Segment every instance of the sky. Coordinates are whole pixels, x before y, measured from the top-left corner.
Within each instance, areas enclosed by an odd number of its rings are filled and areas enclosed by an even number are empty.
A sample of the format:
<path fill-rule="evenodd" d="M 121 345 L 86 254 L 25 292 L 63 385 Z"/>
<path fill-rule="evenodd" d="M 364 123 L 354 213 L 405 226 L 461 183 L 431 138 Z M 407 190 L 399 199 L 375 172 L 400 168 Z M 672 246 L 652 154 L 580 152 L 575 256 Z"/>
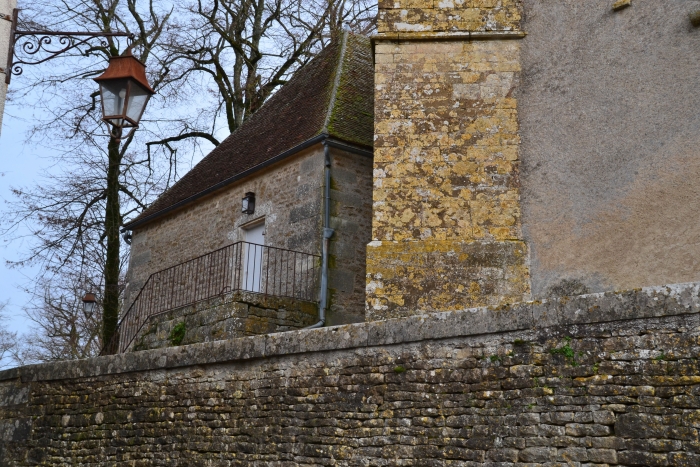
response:
<path fill-rule="evenodd" d="M 30 185 L 36 182 L 42 169 L 48 166 L 48 161 L 41 157 L 41 149 L 25 143 L 26 135 L 32 116 L 32 111 L 22 109 L 8 101 L 6 105 L 0 141 L 0 201 L 3 205 L 0 210 L 4 210 L 6 201 L 13 199 L 9 188 Z M 20 286 L 29 282 L 34 271 L 30 268 L 25 268 L 20 270 L 9 268 L 5 262 L 17 259 L 23 248 L 23 241 L 10 242 L 5 238 L 0 238 L 0 303 L 10 301 L 4 311 L 8 316 L 8 320 L 4 323 L 10 331 L 26 332 L 28 328 L 28 323 L 22 312 L 22 307 L 28 303 L 29 296 L 22 291 Z"/>

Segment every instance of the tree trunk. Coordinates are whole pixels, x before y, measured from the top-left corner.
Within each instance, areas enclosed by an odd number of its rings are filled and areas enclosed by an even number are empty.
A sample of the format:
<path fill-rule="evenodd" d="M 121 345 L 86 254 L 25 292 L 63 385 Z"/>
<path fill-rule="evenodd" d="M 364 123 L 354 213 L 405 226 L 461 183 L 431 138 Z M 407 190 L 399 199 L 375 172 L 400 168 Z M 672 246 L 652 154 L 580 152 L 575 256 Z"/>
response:
<path fill-rule="evenodd" d="M 108 162 L 105 220 L 106 242 L 106 258 L 104 274 L 105 282 L 103 309 L 103 345 L 108 346 L 117 328 L 119 308 L 120 244 L 119 231 L 121 220 L 119 198 L 119 185 L 120 159 L 119 148 L 120 144 L 118 136 L 111 136 L 108 146 Z"/>

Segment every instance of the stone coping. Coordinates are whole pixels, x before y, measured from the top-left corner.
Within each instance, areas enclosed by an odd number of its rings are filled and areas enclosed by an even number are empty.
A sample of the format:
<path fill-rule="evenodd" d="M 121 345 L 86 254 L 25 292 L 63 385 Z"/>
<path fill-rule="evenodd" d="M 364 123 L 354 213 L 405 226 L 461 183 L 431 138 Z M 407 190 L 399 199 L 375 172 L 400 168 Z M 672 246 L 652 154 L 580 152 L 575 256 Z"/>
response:
<path fill-rule="evenodd" d="M 307 353 L 399 344 L 419 341 L 481 335 L 562 326 L 600 323 L 700 313 L 700 282 L 642 288 L 620 292 L 609 292 L 491 307 L 474 308 L 456 311 L 421 314 L 409 317 L 308 330 L 302 330 L 128 353 L 86 359 L 29 365 L 0 372 L 0 382 L 20 378 L 22 382 L 60 380 L 175 368 Z"/>
<path fill-rule="evenodd" d="M 490 40 L 513 39 L 521 39 L 527 36 L 526 32 L 518 30 L 504 30 L 500 31 L 431 31 L 409 32 L 386 32 L 378 33 L 370 37 L 373 42 L 380 41 L 404 41 L 427 40 Z"/>

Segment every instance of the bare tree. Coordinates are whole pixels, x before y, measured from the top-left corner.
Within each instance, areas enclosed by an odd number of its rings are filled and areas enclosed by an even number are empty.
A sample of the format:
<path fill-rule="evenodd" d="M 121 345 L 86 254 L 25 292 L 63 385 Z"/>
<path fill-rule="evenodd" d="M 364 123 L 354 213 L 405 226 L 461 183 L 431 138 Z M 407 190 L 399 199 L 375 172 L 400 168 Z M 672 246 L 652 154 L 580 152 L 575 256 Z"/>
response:
<path fill-rule="evenodd" d="M 3 328 L 0 328 L 0 368 L 5 368 L 12 365 L 15 360 L 12 356 L 16 355 L 18 347 L 17 333 L 9 331 Z M 0 323 L 4 323 L 7 319 L 6 313 L 6 309 L 8 302 L 0 303 Z"/>
<path fill-rule="evenodd" d="M 59 289 L 55 281 L 40 283 L 44 295 L 25 311 L 31 322 L 30 332 L 24 336 L 22 342 L 15 346 L 12 353 L 15 361 L 20 364 L 48 361 L 85 358 L 98 354 L 101 348 L 101 334 L 102 324 L 101 307 L 96 307 L 96 311 L 91 314 L 86 312 L 80 299 L 82 292 L 87 288 L 98 291 L 98 304 L 104 299 L 97 284 L 84 284 L 77 276 L 75 281 L 68 281 Z M 70 279 L 69 275 L 63 274 L 64 278 Z"/>
<path fill-rule="evenodd" d="M 169 76 L 171 82 L 180 84 L 179 93 L 208 91 L 214 102 L 206 111 L 205 121 L 212 122 L 211 128 L 197 128 L 193 125 L 184 126 L 178 134 L 149 143 L 149 145 L 165 145 L 188 138 L 204 138 L 216 145 L 220 142 L 214 136 L 216 123 L 221 115 L 228 133 L 232 133 L 252 114 L 259 108 L 278 87 L 284 84 L 295 71 L 306 63 L 344 28 L 367 34 L 375 29 L 376 2 L 368 0 L 214 0 L 205 2 L 199 0 L 184 9 L 174 22 L 168 48 L 172 60 L 178 62 L 177 70 Z"/>
<path fill-rule="evenodd" d="M 121 250 L 119 230 L 124 216 L 141 209 L 148 198 L 148 192 L 159 184 L 153 161 L 132 150 L 136 135 L 132 134 L 121 143 L 116 135 L 110 135 L 100 120 L 101 114 L 96 86 L 91 80 L 105 69 L 109 59 L 124 51 L 128 44 L 109 36 L 100 43 L 93 43 L 87 48 L 73 50 L 72 54 L 61 56 L 62 66 L 42 70 L 43 74 L 14 92 L 29 98 L 39 91 L 44 98 L 34 102 L 47 115 L 33 129 L 30 138 L 60 149 L 52 171 L 47 174 L 47 182 L 27 190 L 14 189 L 15 200 L 11 207 L 12 217 L 5 227 L 6 233 L 21 225 L 28 226 L 35 241 L 28 256 L 17 264 L 39 263 L 44 267 L 35 292 L 43 307 L 60 315 L 68 302 L 63 295 L 46 294 L 47 282 L 56 277 L 60 287 L 66 287 L 65 278 L 72 275 L 71 282 L 86 283 L 101 279 L 103 295 L 102 341 L 109 339 L 116 329 L 119 311 Z M 47 30 L 88 30 L 94 32 L 132 32 L 136 38 L 132 46 L 144 62 L 152 66 L 152 87 L 158 88 L 167 72 L 167 66 L 158 55 L 158 44 L 170 16 L 170 10 L 158 8 L 154 1 L 125 0 L 87 0 L 74 2 L 46 0 L 31 4 L 24 14 Z M 96 257 L 105 258 L 99 271 L 86 265 Z"/>

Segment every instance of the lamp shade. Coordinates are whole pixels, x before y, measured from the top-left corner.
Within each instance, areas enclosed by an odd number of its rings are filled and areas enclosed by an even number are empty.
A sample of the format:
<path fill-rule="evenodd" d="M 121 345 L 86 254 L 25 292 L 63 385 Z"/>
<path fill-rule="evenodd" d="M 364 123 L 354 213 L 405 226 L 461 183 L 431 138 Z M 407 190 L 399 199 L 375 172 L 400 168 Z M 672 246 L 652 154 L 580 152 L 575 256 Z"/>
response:
<path fill-rule="evenodd" d="M 100 86 L 103 120 L 116 129 L 137 127 L 150 97 L 155 93 L 149 84 L 145 72 L 145 65 L 133 56 L 129 48 L 122 55 L 110 58 L 108 67 L 103 74 L 94 79 Z"/>
<path fill-rule="evenodd" d="M 93 315 L 96 304 L 96 297 L 94 293 L 86 293 L 82 299 L 83 303 L 83 310 L 87 317 Z"/>

